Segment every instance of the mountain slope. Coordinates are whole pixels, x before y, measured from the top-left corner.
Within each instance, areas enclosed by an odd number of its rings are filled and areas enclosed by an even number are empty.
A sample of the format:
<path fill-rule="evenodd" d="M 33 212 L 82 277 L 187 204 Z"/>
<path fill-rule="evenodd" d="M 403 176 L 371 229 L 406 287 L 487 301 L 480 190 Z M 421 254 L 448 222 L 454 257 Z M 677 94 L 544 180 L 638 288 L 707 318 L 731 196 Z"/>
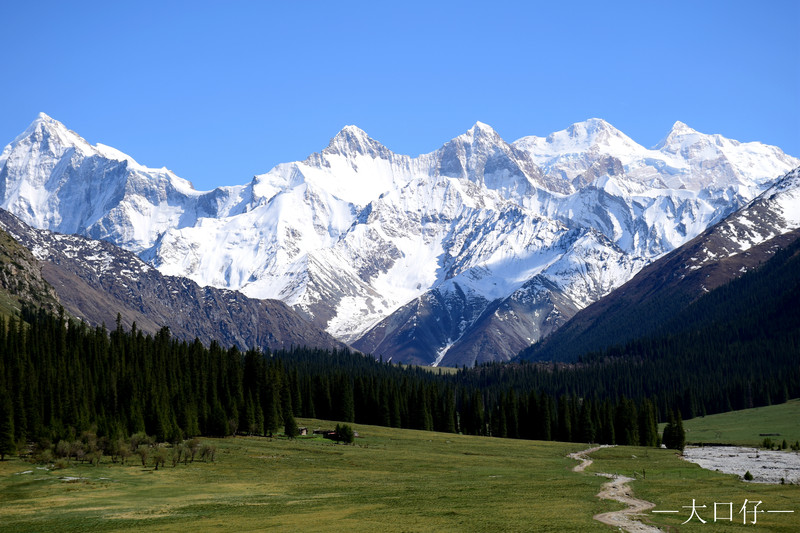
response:
<path fill-rule="evenodd" d="M 355 126 L 347 126 L 332 139 L 328 147 L 303 161 L 281 164 L 245 185 L 200 192 L 165 170 L 145 169 L 127 156 L 102 145 L 92 146 L 49 117 L 41 116 L 0 155 L 0 204 L 36 227 L 78 233 L 108 240 L 131 250 L 164 274 L 186 276 L 200 285 L 238 290 L 251 297 L 280 299 L 317 326 L 367 352 L 428 364 L 459 365 L 489 360 L 507 360 L 525 346 L 556 329 L 572 315 L 622 284 L 647 264 L 684 243 L 764 191 L 774 179 L 800 163 L 774 147 L 700 134 L 679 122 L 655 149 L 643 148 L 604 121 L 594 118 L 543 138 L 527 137 L 508 144 L 489 125 L 478 123 L 437 150 L 414 158 L 396 154 Z"/>
<path fill-rule="evenodd" d="M 521 359 L 572 361 L 585 352 L 598 350 L 655 332 L 699 297 L 765 262 L 779 250 L 788 246 L 800 237 L 800 167 L 784 176 L 776 184 L 745 206 L 691 241 L 643 269 L 630 281 L 609 295 L 580 312 L 558 331 L 520 354 Z"/>
<path fill-rule="evenodd" d="M 131 253 L 106 242 L 92 240 L 79 236 L 69 236 L 31 228 L 6 211 L 0 209 L 0 229 L 31 250 L 41 265 L 41 275 L 54 289 L 65 309 L 73 315 L 93 325 L 113 325 L 119 312 L 123 325 L 129 328 L 135 322 L 140 330 L 152 333 L 167 325 L 175 336 L 188 340 L 198 338 L 205 343 L 215 340 L 223 346 L 236 345 L 243 349 L 253 347 L 276 349 L 304 346 L 327 348 L 343 348 L 342 344 L 306 322 L 282 302 L 250 299 L 234 291 L 200 286 L 188 279 L 163 275 Z"/>
<path fill-rule="evenodd" d="M 54 313 L 58 311 L 60 303 L 54 290 L 43 277 L 41 264 L 30 251 L 20 244 L 5 231 L 0 230 L 0 315 L 11 315 L 18 314 L 24 305 L 41 308 Z"/>

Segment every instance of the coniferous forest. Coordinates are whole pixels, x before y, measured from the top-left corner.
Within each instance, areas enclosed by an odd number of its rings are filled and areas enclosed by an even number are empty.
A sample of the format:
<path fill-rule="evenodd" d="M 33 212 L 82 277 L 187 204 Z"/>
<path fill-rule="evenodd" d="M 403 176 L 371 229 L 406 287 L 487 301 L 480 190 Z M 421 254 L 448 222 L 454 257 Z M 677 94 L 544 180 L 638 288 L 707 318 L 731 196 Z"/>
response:
<path fill-rule="evenodd" d="M 727 343 L 728 349 L 715 355 L 716 345 L 703 333 L 645 340 L 595 355 L 575 365 L 547 363 L 492 364 L 450 372 L 396 365 L 356 353 L 301 348 L 272 353 L 176 340 L 165 327 L 153 337 L 136 330 L 93 328 L 64 316 L 26 309 L 20 318 L 0 319 L 0 444 L 6 448 L 25 442 L 57 442 L 88 430 L 112 440 L 141 432 L 172 443 L 196 435 L 223 436 L 238 434 L 271 435 L 282 431 L 289 418 L 308 417 L 404 428 L 515 438 L 627 444 L 656 445 L 659 441 L 656 422 L 680 420 L 702 414 L 781 402 L 800 395 L 797 332 L 759 338 L 757 346 L 740 342 Z"/>

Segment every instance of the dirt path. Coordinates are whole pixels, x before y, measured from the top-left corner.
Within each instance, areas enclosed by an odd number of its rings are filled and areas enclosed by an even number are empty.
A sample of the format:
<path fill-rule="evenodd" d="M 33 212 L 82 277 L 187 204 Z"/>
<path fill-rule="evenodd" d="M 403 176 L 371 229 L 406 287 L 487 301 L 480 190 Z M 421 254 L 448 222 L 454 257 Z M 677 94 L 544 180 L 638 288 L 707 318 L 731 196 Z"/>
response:
<path fill-rule="evenodd" d="M 572 470 L 575 472 L 583 472 L 593 461 L 587 457 L 588 455 L 595 452 L 604 447 L 609 447 L 607 446 L 599 446 L 591 448 L 579 452 L 575 452 L 568 455 L 568 457 L 582 462 L 580 464 L 575 466 Z"/>
<path fill-rule="evenodd" d="M 661 529 L 643 523 L 633 518 L 634 515 L 639 515 L 655 507 L 653 503 L 633 497 L 632 490 L 627 484 L 635 479 L 623 476 L 617 476 L 605 473 L 595 474 L 612 480 L 604 484 L 596 497 L 613 500 L 629 505 L 627 509 L 594 515 L 594 519 L 611 526 L 632 533 L 663 533 Z M 567 455 L 571 458 L 582 462 L 573 468 L 573 472 L 583 472 L 592 462 L 588 455 L 606 446 L 600 446 Z"/>

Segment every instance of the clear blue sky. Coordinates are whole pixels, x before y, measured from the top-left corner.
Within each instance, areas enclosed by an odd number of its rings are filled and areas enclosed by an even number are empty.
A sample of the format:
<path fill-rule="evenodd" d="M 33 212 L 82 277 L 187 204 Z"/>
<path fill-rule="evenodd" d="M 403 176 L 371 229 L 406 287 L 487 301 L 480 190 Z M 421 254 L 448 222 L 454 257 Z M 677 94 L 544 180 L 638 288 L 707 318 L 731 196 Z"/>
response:
<path fill-rule="evenodd" d="M 605 119 L 645 146 L 656 144 L 677 119 L 700 131 L 746 141 L 759 140 L 800 157 L 800 45 L 797 38 L 799 1 L 543 2 L 372 2 L 125 2 L 12 2 L 2 8 L 0 108 L 0 147 L 8 143 L 43 110 L 92 142 L 112 145 L 148 166 L 166 166 L 202 189 L 243 182 L 281 162 L 297 160 L 322 149 L 343 125 L 355 124 L 396 152 L 412 155 L 433 151 L 480 120 L 491 125 L 509 142 L 526 135 L 544 135 L 593 116 Z"/>

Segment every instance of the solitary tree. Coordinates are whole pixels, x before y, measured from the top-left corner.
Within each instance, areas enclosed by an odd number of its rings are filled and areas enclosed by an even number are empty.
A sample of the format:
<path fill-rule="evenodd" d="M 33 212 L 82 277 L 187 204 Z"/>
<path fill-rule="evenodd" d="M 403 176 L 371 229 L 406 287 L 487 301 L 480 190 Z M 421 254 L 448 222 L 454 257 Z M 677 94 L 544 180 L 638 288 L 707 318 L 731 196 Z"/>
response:
<path fill-rule="evenodd" d="M 162 446 L 158 446 L 153 450 L 152 457 L 155 469 L 155 470 L 159 470 L 159 466 L 164 466 L 167 458 L 167 449 Z"/>
<path fill-rule="evenodd" d="M 147 445 L 142 444 L 138 446 L 136 450 L 136 454 L 140 457 L 141 461 L 143 467 L 145 467 L 150 455 L 151 448 Z"/>

